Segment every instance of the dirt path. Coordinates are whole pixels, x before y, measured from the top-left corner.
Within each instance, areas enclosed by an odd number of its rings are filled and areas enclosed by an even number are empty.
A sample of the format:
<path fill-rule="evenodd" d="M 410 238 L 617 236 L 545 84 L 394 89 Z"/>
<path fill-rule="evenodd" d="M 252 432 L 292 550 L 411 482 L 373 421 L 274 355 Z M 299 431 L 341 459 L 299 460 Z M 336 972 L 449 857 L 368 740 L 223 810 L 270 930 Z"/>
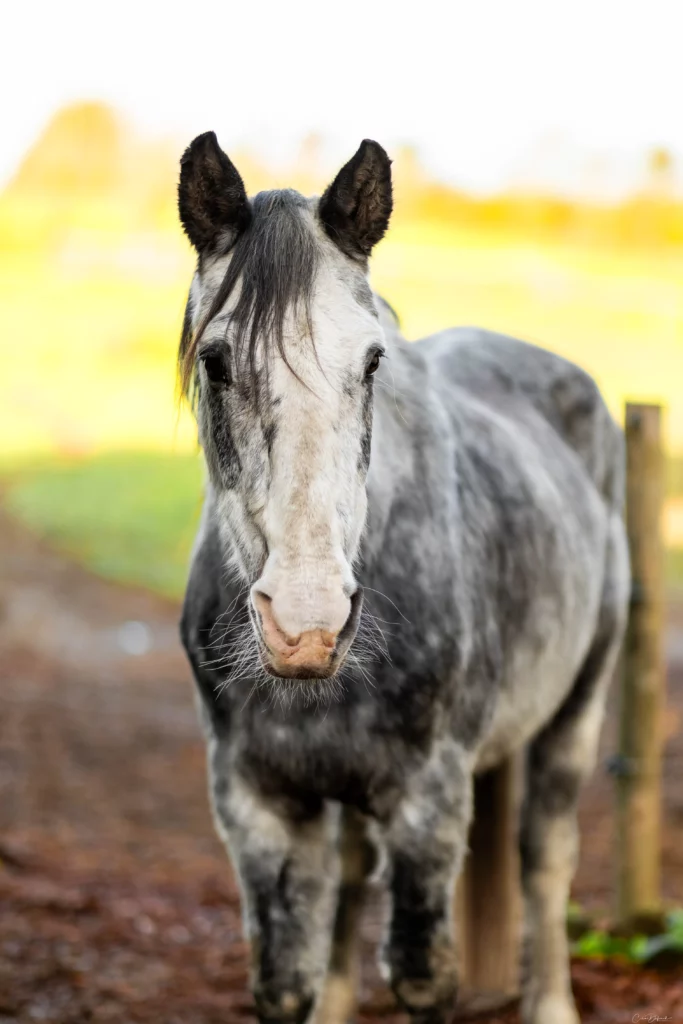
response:
<path fill-rule="evenodd" d="M 177 606 L 146 594 L 103 583 L 47 549 L 0 513 L 0 1024 L 76 1024 L 99 1021 L 165 1024 L 214 1024 L 253 1019 L 246 989 L 246 954 L 241 940 L 237 892 L 225 857 L 213 833 L 206 800 L 203 745 L 198 732 L 188 671 L 176 639 Z M 585 1022 L 631 1021 L 635 1012 L 683 1021 L 683 981 L 595 964 L 575 964 L 575 982 Z M 600 771 L 583 801 L 583 854 L 574 896 L 591 909 L 608 906 L 611 890 L 612 800 L 610 779 Z M 683 904 L 683 741 L 680 731 L 668 743 L 665 769 L 666 829 L 664 872 L 666 897 Z M 368 934 L 361 1017 L 363 1022 L 400 1020 L 374 968 Z M 670 642 L 672 658 L 670 726 L 683 706 L 683 673 L 678 632 Z M 605 753 L 613 748 L 613 715 L 604 742 Z M 517 1021 L 514 1013 L 498 1020 Z"/>

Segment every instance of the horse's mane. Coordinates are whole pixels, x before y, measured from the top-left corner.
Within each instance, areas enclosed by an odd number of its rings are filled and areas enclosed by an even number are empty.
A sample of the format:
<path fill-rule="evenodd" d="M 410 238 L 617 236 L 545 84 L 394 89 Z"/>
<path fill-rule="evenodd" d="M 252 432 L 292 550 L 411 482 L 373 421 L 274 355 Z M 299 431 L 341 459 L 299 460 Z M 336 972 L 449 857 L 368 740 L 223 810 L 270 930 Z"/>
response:
<path fill-rule="evenodd" d="M 306 199 L 296 191 L 287 189 L 259 193 L 252 201 L 252 216 L 250 224 L 234 243 L 228 268 L 209 309 L 194 332 L 192 328 L 192 312 L 189 302 L 186 311 L 178 356 L 180 382 L 183 393 L 188 394 L 195 379 L 195 361 L 198 347 L 206 327 L 221 310 L 240 280 L 241 285 L 237 302 L 230 316 L 229 326 L 231 342 L 234 346 L 236 363 L 247 368 L 252 385 L 256 388 L 256 347 L 260 337 L 265 347 L 265 365 L 274 348 L 290 368 L 285 350 L 284 329 L 287 316 L 291 311 L 303 313 L 309 335 L 312 340 L 311 300 L 319 258 L 319 249 L 314 235 L 303 214 L 307 207 Z"/>

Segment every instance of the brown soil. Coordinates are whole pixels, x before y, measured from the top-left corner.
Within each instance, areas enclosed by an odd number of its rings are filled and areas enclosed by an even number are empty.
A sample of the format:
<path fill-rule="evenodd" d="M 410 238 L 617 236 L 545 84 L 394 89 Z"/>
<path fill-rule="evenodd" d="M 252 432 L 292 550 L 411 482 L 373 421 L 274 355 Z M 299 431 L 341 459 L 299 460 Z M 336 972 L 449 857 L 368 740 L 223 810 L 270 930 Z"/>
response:
<path fill-rule="evenodd" d="M 206 800 L 203 745 L 197 727 L 189 673 L 176 638 L 177 607 L 147 594 L 103 583 L 40 544 L 0 513 L 0 1024 L 77 1024 L 99 1021 L 165 1024 L 214 1024 L 254 1020 L 246 985 L 246 952 L 241 939 L 238 896 L 227 861 L 213 831 Z M 683 982 L 674 976 L 606 964 L 577 962 L 572 971 L 584 1022 L 630 1022 L 636 1013 L 683 1021 Z M 670 734 L 665 763 L 664 893 L 670 902 L 683 904 L 683 745 L 677 715 L 683 705 L 683 645 L 672 628 L 670 639 Z M 574 897 L 593 912 L 608 912 L 612 889 L 612 782 L 602 769 L 587 790 L 582 804 L 583 849 Z M 360 1016 L 362 1022 L 401 1020 L 372 963 L 373 923 L 369 920 Z M 126 653 L 140 638 L 140 628 L 121 629 L 131 621 L 145 624 L 150 650 L 141 654 Z M 614 712 L 602 741 L 605 757 L 614 747 Z M 489 1024 L 512 1024 L 519 1019 L 515 1011 L 487 1020 Z"/>

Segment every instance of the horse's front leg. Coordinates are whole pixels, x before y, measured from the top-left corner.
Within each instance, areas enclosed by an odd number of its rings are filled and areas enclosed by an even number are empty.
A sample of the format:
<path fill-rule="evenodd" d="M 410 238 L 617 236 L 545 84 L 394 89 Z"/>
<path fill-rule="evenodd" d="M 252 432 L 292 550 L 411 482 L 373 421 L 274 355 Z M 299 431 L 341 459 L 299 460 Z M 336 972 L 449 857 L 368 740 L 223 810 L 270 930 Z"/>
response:
<path fill-rule="evenodd" d="M 465 855 L 472 803 L 472 783 L 470 759 L 466 752 L 452 741 L 443 741 L 435 750 L 427 765 L 410 781 L 408 789 L 386 829 L 391 907 L 389 927 L 384 950 L 384 957 L 393 992 L 416 1024 L 441 1024 L 452 1009 L 457 995 L 457 978 L 453 915 L 454 885 Z"/>
<path fill-rule="evenodd" d="M 241 885 L 245 928 L 252 947 L 252 987 L 259 1021 L 263 1024 L 304 1024 L 309 1018 L 324 979 L 329 956 L 338 868 L 334 844 L 335 824 L 330 810 L 321 804 L 311 807 L 288 801 L 266 800 L 239 776 L 221 771 L 220 756 L 214 756 L 211 774 L 214 808 L 219 830 L 227 845 Z"/>

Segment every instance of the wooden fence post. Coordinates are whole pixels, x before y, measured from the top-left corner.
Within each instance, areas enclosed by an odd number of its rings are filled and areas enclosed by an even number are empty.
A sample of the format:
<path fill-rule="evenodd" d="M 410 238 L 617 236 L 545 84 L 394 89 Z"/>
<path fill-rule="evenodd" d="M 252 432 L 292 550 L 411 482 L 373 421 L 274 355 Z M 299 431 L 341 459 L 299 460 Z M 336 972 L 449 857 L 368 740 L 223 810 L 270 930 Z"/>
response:
<path fill-rule="evenodd" d="M 465 1014 L 492 1010 L 507 1003 L 519 993 L 521 933 L 521 898 L 518 841 L 520 763 L 518 758 L 511 758 L 497 768 L 475 779 L 474 818 L 469 837 L 469 851 L 456 896 L 457 938 L 460 952 L 461 994 L 459 1010 Z"/>
<path fill-rule="evenodd" d="M 663 499 L 663 462 L 661 432 L 661 408 L 655 405 L 628 404 L 626 409 L 627 475 L 627 524 L 633 581 L 629 624 L 624 648 L 620 716 L 620 747 L 617 762 L 617 916 L 622 925 L 656 913 L 661 909 L 660 885 L 662 716 L 665 696 L 665 672 L 663 652 L 664 591 L 661 522 Z"/>

